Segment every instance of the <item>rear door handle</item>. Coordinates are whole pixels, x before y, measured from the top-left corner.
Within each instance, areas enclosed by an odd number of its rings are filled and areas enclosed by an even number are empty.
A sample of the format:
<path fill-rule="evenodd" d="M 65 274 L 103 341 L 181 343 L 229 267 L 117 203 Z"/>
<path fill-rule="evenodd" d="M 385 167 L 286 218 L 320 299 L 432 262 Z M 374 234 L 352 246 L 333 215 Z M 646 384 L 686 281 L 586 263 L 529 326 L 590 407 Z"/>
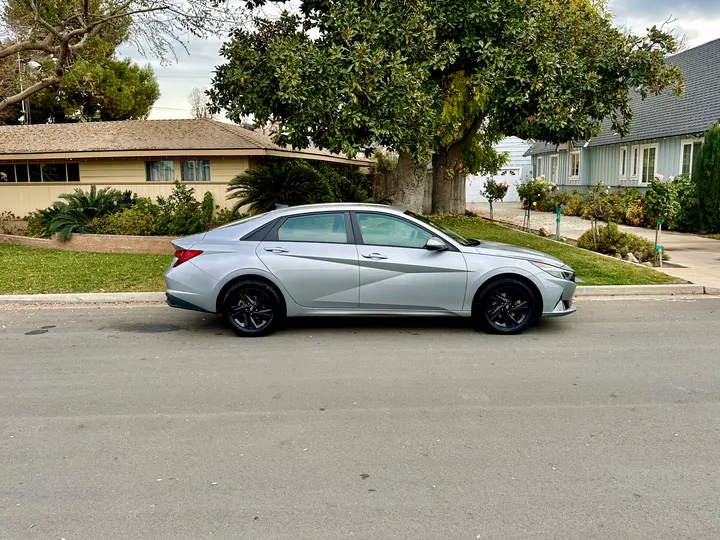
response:
<path fill-rule="evenodd" d="M 362 256 L 367 259 L 378 260 L 385 260 L 389 258 L 379 253 L 371 253 L 369 254 L 363 254 Z"/>
<path fill-rule="evenodd" d="M 279 247 L 267 247 L 266 246 L 265 251 L 275 253 L 288 253 L 289 250 Z"/>

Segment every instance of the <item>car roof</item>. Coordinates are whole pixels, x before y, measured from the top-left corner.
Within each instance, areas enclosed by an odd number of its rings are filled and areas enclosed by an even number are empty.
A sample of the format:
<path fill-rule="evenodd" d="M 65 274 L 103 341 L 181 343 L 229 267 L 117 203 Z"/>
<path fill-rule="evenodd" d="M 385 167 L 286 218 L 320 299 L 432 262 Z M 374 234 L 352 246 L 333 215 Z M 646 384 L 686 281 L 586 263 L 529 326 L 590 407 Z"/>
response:
<path fill-rule="evenodd" d="M 322 211 L 359 211 L 363 210 L 374 211 L 382 211 L 386 213 L 396 214 L 400 215 L 404 214 L 404 210 L 398 208 L 380 204 L 360 203 L 323 203 L 321 204 L 315 204 L 294 206 L 290 207 L 277 209 L 272 211 L 267 214 L 276 217 L 288 214 L 307 213 Z"/>

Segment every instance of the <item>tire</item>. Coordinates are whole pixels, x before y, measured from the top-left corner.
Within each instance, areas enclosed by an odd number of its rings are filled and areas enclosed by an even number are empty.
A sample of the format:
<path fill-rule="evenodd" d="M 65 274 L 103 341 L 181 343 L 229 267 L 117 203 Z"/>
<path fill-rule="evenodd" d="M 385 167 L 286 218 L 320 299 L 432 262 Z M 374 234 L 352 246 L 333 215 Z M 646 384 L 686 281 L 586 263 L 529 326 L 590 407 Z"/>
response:
<path fill-rule="evenodd" d="M 262 281 L 250 280 L 244 280 L 232 285 L 224 296 L 222 304 L 222 315 L 231 328 L 241 337 L 261 337 L 273 333 L 281 324 L 285 317 L 285 308 L 280 295 L 275 288 Z"/>
<path fill-rule="evenodd" d="M 474 304 L 473 317 L 480 327 L 492 333 L 507 335 L 519 334 L 528 328 L 537 320 L 540 301 L 536 292 L 522 280 L 513 278 L 500 278 L 489 283 L 478 296 Z"/>

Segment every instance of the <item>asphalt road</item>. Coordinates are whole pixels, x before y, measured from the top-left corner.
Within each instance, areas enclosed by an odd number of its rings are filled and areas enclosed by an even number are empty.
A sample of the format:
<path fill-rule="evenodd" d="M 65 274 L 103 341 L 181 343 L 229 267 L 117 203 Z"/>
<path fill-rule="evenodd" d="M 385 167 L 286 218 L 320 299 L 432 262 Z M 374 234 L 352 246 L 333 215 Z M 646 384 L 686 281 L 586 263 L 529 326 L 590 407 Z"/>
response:
<path fill-rule="evenodd" d="M 575 317 L 546 322 L 521 337 L 488 336 L 448 321 L 306 321 L 264 340 L 237 339 L 214 317 L 159 307 L 105 307 L 0 310 L 0 539 L 132 540 L 229 539 L 509 539 L 516 538 L 717 539 L 720 534 L 720 299 L 581 301 Z"/>

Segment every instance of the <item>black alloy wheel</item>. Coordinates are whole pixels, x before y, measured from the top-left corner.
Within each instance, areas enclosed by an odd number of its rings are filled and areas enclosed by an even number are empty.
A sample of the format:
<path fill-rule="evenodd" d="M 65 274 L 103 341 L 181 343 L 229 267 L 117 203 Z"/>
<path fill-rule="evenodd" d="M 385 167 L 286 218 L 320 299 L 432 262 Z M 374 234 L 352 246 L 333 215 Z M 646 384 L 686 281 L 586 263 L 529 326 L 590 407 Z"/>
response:
<path fill-rule="evenodd" d="M 259 337 L 272 333 L 277 327 L 284 315 L 279 295 L 272 287 L 263 282 L 257 281 L 242 281 L 232 286 L 226 293 L 223 304 L 223 314 L 226 320 L 237 334 L 244 337 Z"/>
<path fill-rule="evenodd" d="M 474 314 L 486 329 L 492 332 L 502 334 L 516 334 L 522 332 L 536 320 L 538 301 L 535 295 L 528 285 L 519 280 L 511 278 L 504 278 L 493 282 L 485 288 L 479 297 Z"/>

